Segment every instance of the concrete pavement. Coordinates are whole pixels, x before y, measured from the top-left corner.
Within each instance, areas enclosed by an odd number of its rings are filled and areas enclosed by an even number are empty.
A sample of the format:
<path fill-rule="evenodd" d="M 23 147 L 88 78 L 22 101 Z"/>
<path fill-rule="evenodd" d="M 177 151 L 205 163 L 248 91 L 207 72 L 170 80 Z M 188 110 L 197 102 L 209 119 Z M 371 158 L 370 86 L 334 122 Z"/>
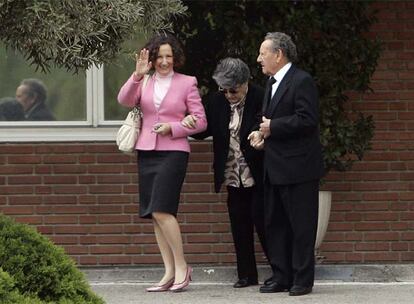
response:
<path fill-rule="evenodd" d="M 376 284 L 364 283 L 353 284 L 345 283 L 321 283 L 317 282 L 312 293 L 308 295 L 297 297 L 290 297 L 287 293 L 267 294 L 262 294 L 258 292 L 258 287 L 249 287 L 241 289 L 233 289 L 230 284 L 226 285 L 208 284 L 196 283 L 190 286 L 186 291 L 179 293 L 149 293 L 144 291 L 148 284 L 137 283 L 108 285 L 108 284 L 99 285 L 93 284 L 92 287 L 94 291 L 105 299 L 108 304 L 254 304 L 252 303 L 275 304 L 279 303 L 288 304 L 304 303 L 331 304 L 354 304 L 358 303 L 371 304 L 412 304 L 414 300 L 414 284 L 394 283 L 374 283 Z"/>
<path fill-rule="evenodd" d="M 283 303 L 352 304 L 356 303 L 379 304 L 397 304 L 414 303 L 414 265 L 318 265 L 316 271 L 316 280 L 313 293 L 305 296 L 291 297 L 287 293 L 267 294 L 262 294 L 258 292 L 259 285 L 240 289 L 232 289 L 232 284 L 236 279 L 235 269 L 231 267 L 208 267 L 204 266 L 194 267 L 193 282 L 184 292 L 178 293 L 165 292 L 161 293 L 149 293 L 144 290 L 162 275 L 162 268 L 98 268 L 83 269 L 94 291 L 105 299 L 108 304 L 222 304 Z M 259 280 L 269 277 L 270 270 L 262 266 L 259 270 Z"/>

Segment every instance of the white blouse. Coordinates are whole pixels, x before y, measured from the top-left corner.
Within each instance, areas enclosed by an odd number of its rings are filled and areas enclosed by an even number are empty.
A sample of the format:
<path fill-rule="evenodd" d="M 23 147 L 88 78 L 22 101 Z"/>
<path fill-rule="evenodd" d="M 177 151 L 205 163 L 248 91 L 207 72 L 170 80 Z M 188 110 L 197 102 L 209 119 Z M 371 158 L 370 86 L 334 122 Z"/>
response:
<path fill-rule="evenodd" d="M 174 73 L 172 70 L 168 75 L 164 76 L 161 75 L 157 73 L 155 73 L 155 74 L 154 95 L 153 100 L 155 106 L 157 110 L 158 110 L 162 102 L 170 87 L 172 79 Z"/>

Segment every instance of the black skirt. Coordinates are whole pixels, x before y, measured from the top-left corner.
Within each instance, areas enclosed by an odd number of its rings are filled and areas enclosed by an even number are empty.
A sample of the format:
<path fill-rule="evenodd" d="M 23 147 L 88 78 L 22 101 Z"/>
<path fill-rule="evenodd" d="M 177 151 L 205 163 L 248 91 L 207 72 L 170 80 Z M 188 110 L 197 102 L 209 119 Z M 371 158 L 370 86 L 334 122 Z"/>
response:
<path fill-rule="evenodd" d="M 180 193 L 185 176 L 188 162 L 189 153 L 182 151 L 147 151 L 139 150 L 137 155 L 139 176 L 139 191 L 140 205 L 139 216 L 143 218 L 152 218 L 152 212 L 162 212 L 171 214 L 175 216 L 177 215 Z"/>

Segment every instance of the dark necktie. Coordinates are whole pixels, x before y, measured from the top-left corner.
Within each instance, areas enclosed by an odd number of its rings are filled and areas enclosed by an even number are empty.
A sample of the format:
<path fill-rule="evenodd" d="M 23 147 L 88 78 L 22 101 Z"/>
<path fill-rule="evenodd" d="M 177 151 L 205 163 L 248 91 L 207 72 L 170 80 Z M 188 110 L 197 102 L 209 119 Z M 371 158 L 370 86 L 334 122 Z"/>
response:
<path fill-rule="evenodd" d="M 276 84 L 276 79 L 272 76 L 267 80 L 266 89 L 266 94 L 265 98 L 266 106 L 266 110 L 269 107 L 272 93 L 272 86 L 275 82 Z"/>

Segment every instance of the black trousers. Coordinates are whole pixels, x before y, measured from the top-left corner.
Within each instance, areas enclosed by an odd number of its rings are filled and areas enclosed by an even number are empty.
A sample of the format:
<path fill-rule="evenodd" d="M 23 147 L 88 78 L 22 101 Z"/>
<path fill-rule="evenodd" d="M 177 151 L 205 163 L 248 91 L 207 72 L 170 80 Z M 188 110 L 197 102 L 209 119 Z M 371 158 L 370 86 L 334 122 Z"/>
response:
<path fill-rule="evenodd" d="M 263 214 L 264 201 L 263 190 L 255 186 L 247 188 L 227 187 L 228 193 L 228 198 L 227 203 L 233 239 L 235 247 L 237 263 L 237 270 L 239 279 L 244 278 L 248 278 L 253 280 L 257 280 L 258 276 L 256 264 L 254 244 L 254 230 L 255 228 L 264 251 L 266 255 L 266 250 L 264 230 L 264 212 Z"/>
<path fill-rule="evenodd" d="M 271 185 L 266 178 L 265 185 L 265 226 L 266 240 L 269 258 L 273 273 L 273 280 L 278 283 L 285 286 L 297 285 L 307 287 L 313 286 L 314 282 L 315 261 L 314 254 L 314 246 L 316 237 L 318 217 L 318 198 L 319 180 L 312 181 L 298 184 L 286 185 Z"/>

